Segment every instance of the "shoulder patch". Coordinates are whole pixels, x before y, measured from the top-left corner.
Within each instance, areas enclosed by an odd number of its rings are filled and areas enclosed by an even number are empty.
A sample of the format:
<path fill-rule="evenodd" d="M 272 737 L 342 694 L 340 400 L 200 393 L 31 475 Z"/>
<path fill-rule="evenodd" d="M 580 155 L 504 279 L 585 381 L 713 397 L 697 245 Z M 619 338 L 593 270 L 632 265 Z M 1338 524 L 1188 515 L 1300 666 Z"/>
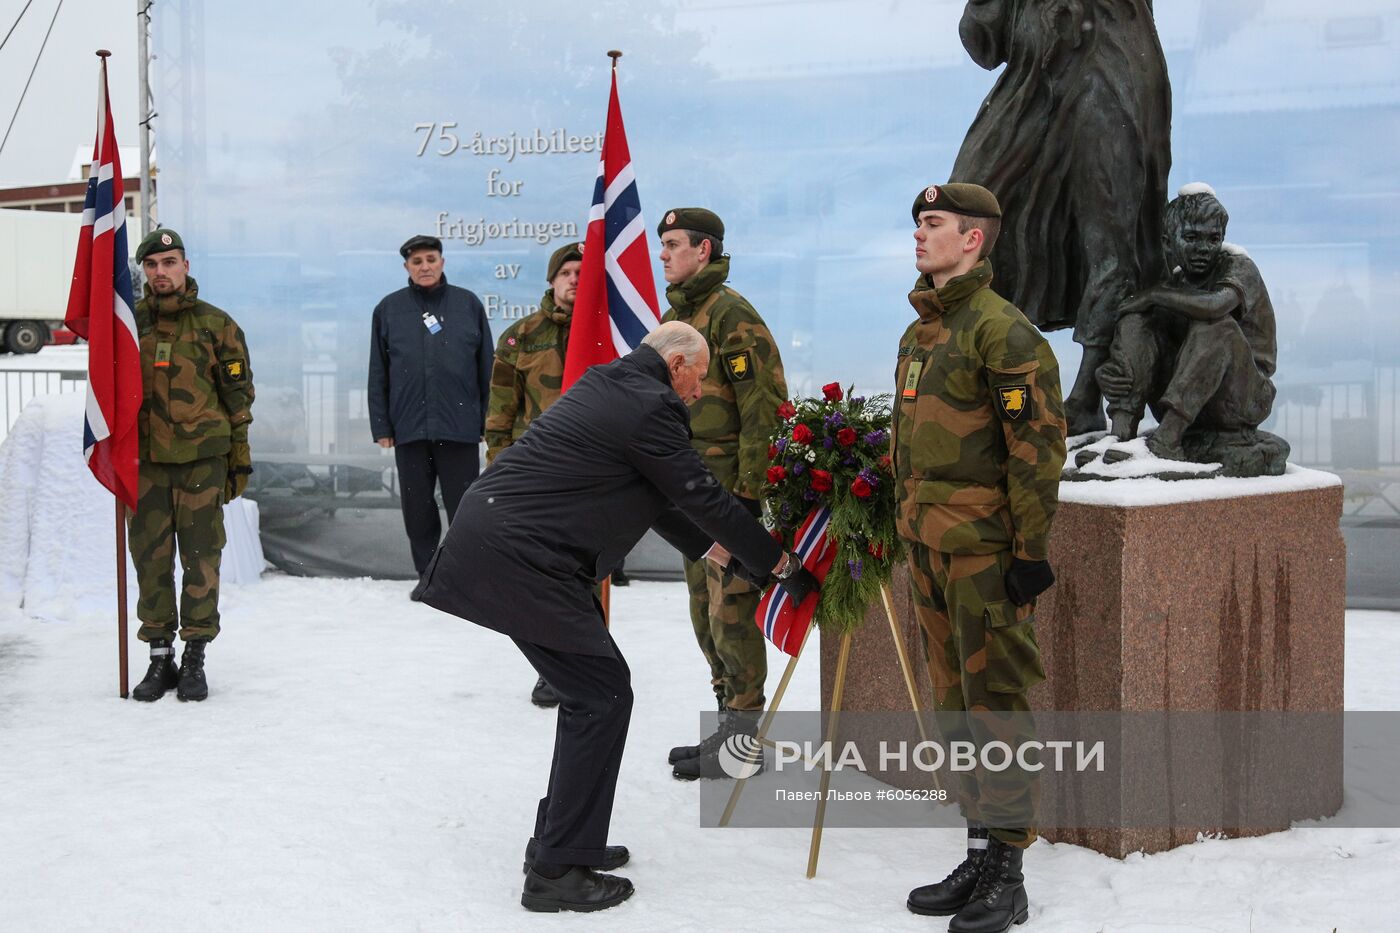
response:
<path fill-rule="evenodd" d="M 229 382 L 240 382 L 244 380 L 246 375 L 246 367 L 244 361 L 236 359 L 222 362 L 222 370 L 225 380 Z"/>
<path fill-rule="evenodd" d="M 754 378 L 754 366 L 751 350 L 746 349 L 736 353 L 725 354 L 724 358 L 726 369 L 730 379 L 736 382 L 748 380 Z"/>
<path fill-rule="evenodd" d="M 993 387 L 995 407 L 1001 420 L 1017 422 L 1029 419 L 1031 407 L 1031 389 L 1029 383 L 1001 384 Z"/>

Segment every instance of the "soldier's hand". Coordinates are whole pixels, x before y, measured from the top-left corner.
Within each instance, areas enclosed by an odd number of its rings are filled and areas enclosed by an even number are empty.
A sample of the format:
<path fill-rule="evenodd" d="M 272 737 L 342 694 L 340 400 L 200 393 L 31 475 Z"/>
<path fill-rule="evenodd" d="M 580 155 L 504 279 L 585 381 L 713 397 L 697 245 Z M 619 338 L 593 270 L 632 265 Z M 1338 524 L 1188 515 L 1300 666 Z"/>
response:
<path fill-rule="evenodd" d="M 1004 575 L 1005 588 L 1009 599 L 1014 605 L 1021 606 L 1029 604 L 1055 582 L 1055 577 L 1048 561 L 1031 561 L 1013 557 L 1010 567 Z"/>
<path fill-rule="evenodd" d="M 228 469 L 225 488 L 225 502 L 230 502 L 242 495 L 248 483 L 249 477 L 252 472 L 250 448 L 246 441 L 233 441 L 228 458 Z"/>
<path fill-rule="evenodd" d="M 801 567 L 785 579 L 779 580 L 779 585 L 784 589 L 795 604 L 799 606 L 811 595 L 820 591 L 821 587 L 820 583 L 814 575 L 804 567 Z"/>

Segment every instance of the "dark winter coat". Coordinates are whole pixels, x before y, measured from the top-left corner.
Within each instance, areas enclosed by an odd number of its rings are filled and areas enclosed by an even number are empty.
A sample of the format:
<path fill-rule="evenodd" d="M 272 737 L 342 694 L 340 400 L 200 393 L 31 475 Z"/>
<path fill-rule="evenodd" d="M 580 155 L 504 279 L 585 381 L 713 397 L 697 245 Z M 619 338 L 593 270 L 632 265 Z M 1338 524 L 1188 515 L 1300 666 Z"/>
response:
<path fill-rule="evenodd" d="M 425 440 L 477 443 L 482 438 L 491 378 L 493 343 L 483 305 L 472 291 L 447 284 L 445 275 L 436 288 L 426 290 L 414 284 L 385 296 L 373 311 L 367 398 L 373 439 L 392 437 L 397 445 Z M 430 313 L 441 327 L 432 334 L 424 321 Z"/>
<path fill-rule="evenodd" d="M 690 559 L 697 559 L 717 540 L 747 566 L 766 570 L 778 562 L 782 549 L 735 498 L 720 486 L 691 444 L 688 410 L 672 389 L 665 363 L 653 349 L 643 346 L 613 363 L 592 368 L 517 441 L 503 451 L 463 497 L 447 535 L 425 573 L 419 590 L 425 603 L 513 637 L 558 650 L 608 657 L 614 654 L 592 591 L 651 527 Z"/>

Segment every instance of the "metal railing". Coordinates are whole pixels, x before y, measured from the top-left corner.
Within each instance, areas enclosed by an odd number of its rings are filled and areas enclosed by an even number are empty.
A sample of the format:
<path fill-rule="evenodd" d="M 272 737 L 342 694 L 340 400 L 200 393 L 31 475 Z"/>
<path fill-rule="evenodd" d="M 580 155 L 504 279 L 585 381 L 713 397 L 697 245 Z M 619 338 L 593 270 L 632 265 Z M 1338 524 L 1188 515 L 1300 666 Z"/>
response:
<path fill-rule="evenodd" d="M 38 370 L 0 370 L 0 441 L 4 440 L 25 406 L 33 398 L 48 395 L 86 391 L 87 373 L 82 371 L 36 369 Z"/>

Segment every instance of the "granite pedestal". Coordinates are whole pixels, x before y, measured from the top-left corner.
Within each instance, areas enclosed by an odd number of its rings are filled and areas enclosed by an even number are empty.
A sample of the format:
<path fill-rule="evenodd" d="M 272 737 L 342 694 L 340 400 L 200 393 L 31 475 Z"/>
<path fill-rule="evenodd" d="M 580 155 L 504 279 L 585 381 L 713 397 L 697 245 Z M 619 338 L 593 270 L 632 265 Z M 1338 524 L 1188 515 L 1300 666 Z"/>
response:
<path fill-rule="evenodd" d="M 1174 719 L 1199 723 L 1218 711 L 1247 713 L 1229 720 L 1236 729 L 1254 713 L 1340 714 L 1343 706 L 1345 547 L 1339 529 L 1343 489 L 1332 475 L 1290 467 L 1283 477 L 1175 482 L 1148 480 L 1064 484 L 1052 534 L 1050 559 L 1059 579 L 1038 602 L 1035 625 L 1048 679 L 1030 694 L 1034 710 L 1129 714 L 1131 732 L 1161 710 L 1192 714 Z M 1307 721 L 1327 724 L 1307 760 L 1291 762 L 1284 793 L 1271 800 L 1270 817 L 1261 821 L 1256 807 L 1247 826 L 1200 818 L 1223 796 L 1239 793 L 1220 769 L 1191 771 L 1192 762 L 1160 753 L 1138 755 L 1116 773 L 1125 806 L 1161 793 L 1166 802 L 1155 825 L 1145 826 L 1140 811 L 1122 814 L 1121 825 L 1055 827 L 1066 815 L 1062 800 L 1042 816 L 1044 838 L 1072 842 L 1120 857 L 1135 851 L 1156 852 L 1196 840 L 1198 834 L 1257 835 L 1335 813 L 1343 798 L 1340 717 L 1318 716 Z M 846 710 L 905 711 L 911 709 L 883 609 L 874 606 L 867 623 L 854 638 L 843 705 Z M 894 586 L 901 630 L 918 675 L 922 705 L 933 704 L 921 641 L 909 604 L 907 575 L 899 574 Z M 839 638 L 822 639 L 823 708 L 830 704 Z M 842 734 L 867 745 L 875 736 Z M 1124 735 L 1122 748 L 1134 748 L 1134 737 Z"/>

